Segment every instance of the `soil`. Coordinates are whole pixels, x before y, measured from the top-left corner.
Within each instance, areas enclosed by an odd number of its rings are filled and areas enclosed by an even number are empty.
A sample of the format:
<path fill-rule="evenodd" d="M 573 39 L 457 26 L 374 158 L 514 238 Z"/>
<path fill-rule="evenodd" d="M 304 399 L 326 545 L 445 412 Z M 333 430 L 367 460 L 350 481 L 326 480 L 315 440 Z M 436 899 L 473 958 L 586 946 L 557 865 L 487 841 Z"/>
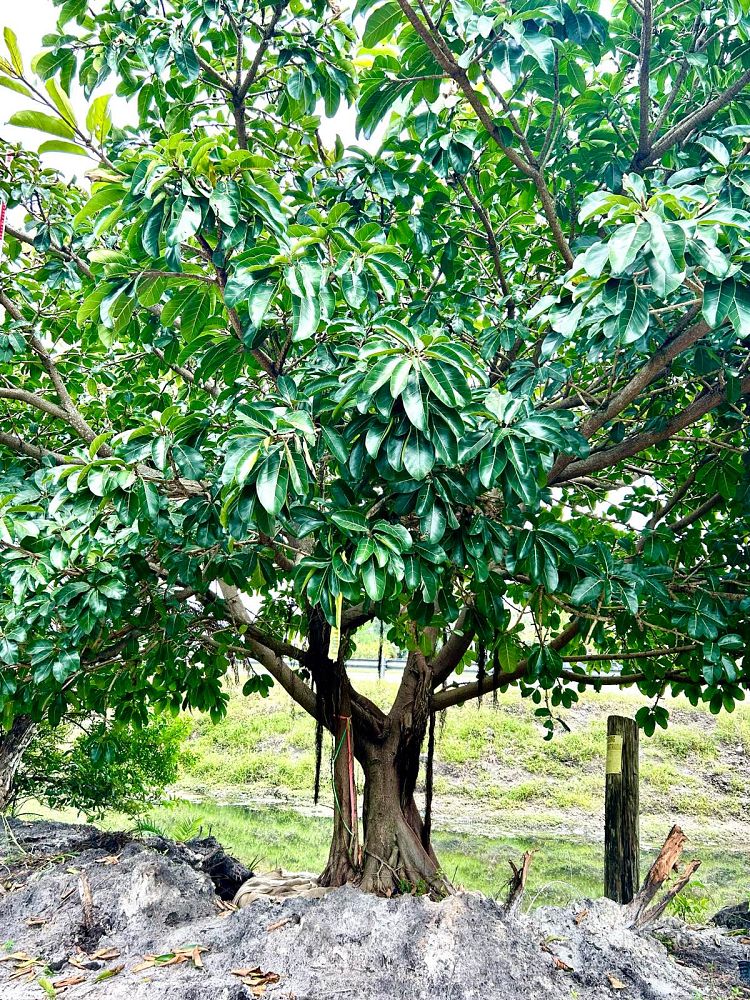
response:
<path fill-rule="evenodd" d="M 45 996 L 76 1000 L 243 1000 L 259 996 L 282 1000 L 329 1000 L 340 996 L 368 1000 L 601 1000 L 618 996 L 626 1000 L 720 1000 L 750 996 L 739 983 L 738 961 L 750 959 L 750 941 L 742 933 L 717 927 L 691 928 L 672 919 L 639 934 L 628 927 L 626 911 L 606 899 L 509 917 L 498 903 L 477 893 L 458 893 L 437 904 L 423 897 L 375 898 L 350 887 L 330 891 L 323 899 L 261 900 L 237 911 L 220 898 L 209 875 L 181 860 L 181 846 L 137 842 L 123 835 L 104 835 L 90 827 L 10 821 L 0 835 L 0 997 L 4 1000 L 42 1000 Z"/>

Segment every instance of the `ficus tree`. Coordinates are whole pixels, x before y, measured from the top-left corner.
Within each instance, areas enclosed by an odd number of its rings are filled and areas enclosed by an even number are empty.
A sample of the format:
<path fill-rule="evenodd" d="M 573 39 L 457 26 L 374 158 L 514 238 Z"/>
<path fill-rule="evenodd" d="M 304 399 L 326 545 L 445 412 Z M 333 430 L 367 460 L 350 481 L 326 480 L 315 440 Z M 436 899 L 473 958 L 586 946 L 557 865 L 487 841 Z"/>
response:
<path fill-rule="evenodd" d="M 586 688 L 634 684 L 646 698 L 638 717 L 647 733 L 666 722 L 665 692 L 730 711 L 748 685 L 748 462 L 750 187 L 750 23 L 742 0 L 616 0 L 605 16 L 594 1 L 360 0 L 352 11 L 318 0 L 65 0 L 58 26 L 31 65 L 8 30 L 0 83 L 29 102 L 11 123 L 44 134 L 38 153 L 11 145 L 0 181 L 11 219 L 0 274 L 0 476 L 0 698 L 6 725 L 19 715 L 59 721 L 74 703 L 128 722 L 144 717 L 149 706 L 223 711 L 222 677 L 234 662 L 249 669 L 248 694 L 279 684 L 335 738 L 335 819 L 325 884 L 357 879 L 368 890 L 390 892 L 406 883 L 443 887 L 428 821 L 413 801 L 421 751 L 435 714 L 512 684 L 533 699 L 545 727 Z M 383 712 L 356 688 L 345 666 L 359 627 L 376 618 L 410 655 L 392 706 Z M 81 154 L 81 179 L 69 182 L 43 166 L 46 152 Z M 356 142 L 325 141 L 322 120 L 342 131 L 357 130 Z M 351 758 L 365 774 L 362 802 L 357 805 Z M 117 94 L 120 122 L 111 120 L 107 94 Z M 79 85 L 89 105 L 77 113 Z"/>

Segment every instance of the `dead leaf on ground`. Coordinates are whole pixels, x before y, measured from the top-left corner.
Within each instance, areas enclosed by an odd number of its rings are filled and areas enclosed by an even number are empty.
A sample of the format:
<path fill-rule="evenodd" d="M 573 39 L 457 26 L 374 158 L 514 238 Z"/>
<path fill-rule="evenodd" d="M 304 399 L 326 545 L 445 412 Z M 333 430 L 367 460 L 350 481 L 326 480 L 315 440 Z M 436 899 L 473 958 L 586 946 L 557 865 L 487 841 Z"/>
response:
<path fill-rule="evenodd" d="M 107 961 L 120 957 L 120 952 L 117 948 L 111 947 L 100 949 L 91 955 L 91 958 Z"/>
<path fill-rule="evenodd" d="M 54 988 L 59 990 L 78 985 L 86 981 L 86 977 L 78 975 L 76 975 L 52 981 L 52 984 Z"/>
<path fill-rule="evenodd" d="M 627 989 L 627 984 L 618 979 L 617 977 L 611 974 L 607 974 L 610 986 L 614 990 L 622 990 Z"/>
<path fill-rule="evenodd" d="M 157 955 L 146 955 L 141 963 L 132 968 L 132 972 L 140 972 L 152 968 L 179 965 L 191 961 L 195 968 L 203 968 L 203 963 L 200 956 L 208 950 L 205 946 L 192 946 Z"/>
<path fill-rule="evenodd" d="M 272 923 L 267 926 L 267 932 L 271 932 L 282 928 L 286 926 L 300 923 L 300 918 L 296 915 L 292 916 L 288 916 L 280 919 Z"/>
<path fill-rule="evenodd" d="M 555 969 L 565 972 L 571 973 L 575 970 L 569 965 L 558 957 L 554 955 L 553 960 L 553 965 Z"/>
<path fill-rule="evenodd" d="M 259 966 L 251 968 L 243 968 L 231 970 L 231 974 L 240 978 L 243 984 L 251 988 L 253 995 L 257 996 L 261 996 L 269 985 L 279 982 L 281 976 L 274 972 L 263 972 Z"/>
<path fill-rule="evenodd" d="M 218 910 L 223 914 L 227 914 L 236 912 L 240 909 L 237 905 L 231 902 L 217 897 L 215 904 Z"/>

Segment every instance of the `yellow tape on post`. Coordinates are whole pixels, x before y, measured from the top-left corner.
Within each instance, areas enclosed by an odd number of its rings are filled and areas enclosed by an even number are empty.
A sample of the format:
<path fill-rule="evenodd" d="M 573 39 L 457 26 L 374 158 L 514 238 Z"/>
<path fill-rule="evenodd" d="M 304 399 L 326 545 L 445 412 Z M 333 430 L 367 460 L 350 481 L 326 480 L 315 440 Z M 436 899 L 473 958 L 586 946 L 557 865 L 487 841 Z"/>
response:
<path fill-rule="evenodd" d="M 623 739 L 622 735 L 616 734 L 607 736 L 606 772 L 607 776 L 611 774 L 616 775 L 622 773 L 622 757 Z"/>
<path fill-rule="evenodd" d="M 342 609 L 343 598 L 343 594 L 338 594 L 336 598 L 336 625 L 331 629 L 328 654 L 329 659 L 336 661 L 340 650 Z"/>

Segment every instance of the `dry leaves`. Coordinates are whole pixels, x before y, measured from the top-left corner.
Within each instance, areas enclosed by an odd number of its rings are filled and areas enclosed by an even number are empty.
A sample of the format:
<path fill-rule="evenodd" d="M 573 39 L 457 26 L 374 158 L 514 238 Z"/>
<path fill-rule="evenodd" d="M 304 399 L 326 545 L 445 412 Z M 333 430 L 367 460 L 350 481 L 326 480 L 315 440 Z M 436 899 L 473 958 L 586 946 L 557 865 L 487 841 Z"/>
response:
<path fill-rule="evenodd" d="M 55 980 L 51 983 L 56 990 L 62 990 L 82 983 L 86 981 L 85 977 L 80 975 L 75 975 L 64 978 Z"/>
<path fill-rule="evenodd" d="M 267 986 L 279 982 L 280 978 L 279 974 L 272 972 L 262 972 L 261 968 L 258 966 L 253 968 L 244 968 L 231 970 L 231 974 L 239 977 L 242 981 L 243 985 L 250 987 L 252 994 L 256 996 L 261 996 L 265 991 Z"/>
<path fill-rule="evenodd" d="M 133 973 L 153 968 L 173 966 L 191 962 L 195 968 L 203 968 L 201 954 L 207 952 L 207 948 L 200 946 L 193 946 L 158 955 L 146 955 L 141 963 L 132 969 Z"/>
<path fill-rule="evenodd" d="M 611 989 L 617 991 L 627 989 L 627 985 L 612 974 L 607 974 L 607 976 Z"/>
<path fill-rule="evenodd" d="M 267 932 L 272 932 L 289 925 L 295 925 L 300 923 L 300 917 L 297 915 L 292 915 L 280 919 L 270 924 L 266 928 Z"/>
<path fill-rule="evenodd" d="M 120 952 L 117 948 L 109 947 L 98 950 L 90 956 L 93 959 L 108 961 L 120 957 Z"/>
<path fill-rule="evenodd" d="M 555 969 L 568 973 L 572 973 L 574 969 L 558 957 L 554 955 L 553 960 L 553 965 Z"/>
<path fill-rule="evenodd" d="M 239 907 L 235 904 L 217 897 L 215 904 L 222 917 L 226 917 L 238 911 Z"/>
<path fill-rule="evenodd" d="M 42 967 L 46 964 L 42 959 L 29 955 L 28 953 L 19 951 L 6 956 L 0 957 L 0 962 L 15 962 L 15 969 L 8 979 L 28 979 L 30 980 L 35 978 L 35 970 L 38 965 Z"/>

